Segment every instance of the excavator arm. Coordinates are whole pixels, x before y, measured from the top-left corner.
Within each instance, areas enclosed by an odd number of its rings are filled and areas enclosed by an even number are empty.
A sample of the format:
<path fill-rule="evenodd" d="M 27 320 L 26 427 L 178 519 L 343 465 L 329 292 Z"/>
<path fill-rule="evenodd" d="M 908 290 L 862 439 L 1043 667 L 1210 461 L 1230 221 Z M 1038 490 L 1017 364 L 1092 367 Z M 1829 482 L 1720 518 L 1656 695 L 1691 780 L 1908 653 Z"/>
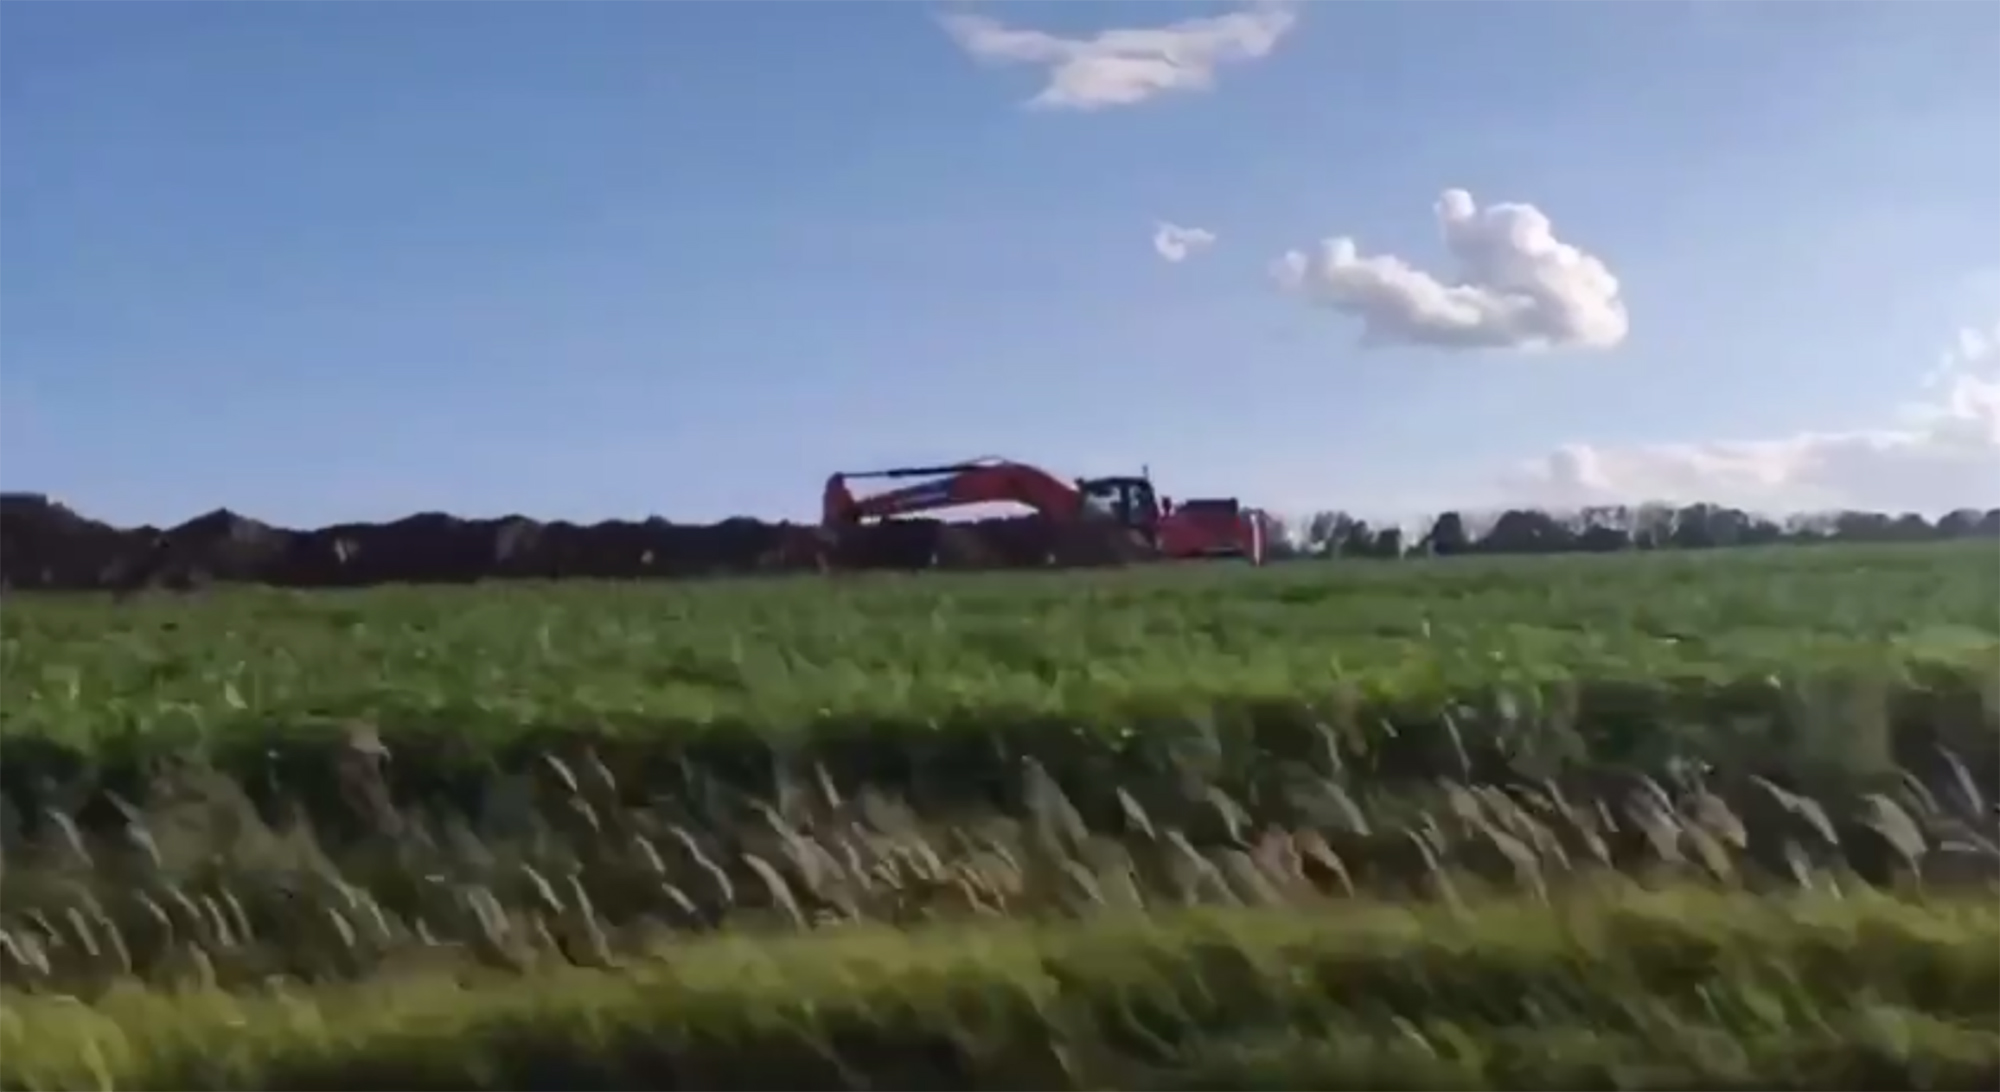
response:
<path fill-rule="evenodd" d="M 849 527 L 866 521 L 993 503 L 1008 503 L 1031 509 L 1048 520 L 1066 522 L 1087 518 L 1108 518 L 1142 535 L 1161 554 L 1170 558 L 1241 556 L 1261 565 L 1265 554 L 1265 529 L 1262 513 L 1243 508 L 1235 499 L 1191 500 L 1176 508 L 1159 504 L 1148 476 L 1099 478 L 1069 482 L 1034 466 L 994 457 L 957 464 L 831 475 L 824 484 L 822 522 L 827 527 Z M 926 479 L 857 498 L 849 483 L 861 479 Z"/>
<path fill-rule="evenodd" d="M 824 489 L 822 522 L 829 526 L 851 525 L 870 519 L 914 514 L 989 503 L 1014 503 L 1055 519 L 1075 518 L 1081 508 L 1081 495 L 1075 486 L 1035 467 L 997 458 L 944 466 L 903 468 L 862 473 L 835 473 L 828 478 Z M 930 479 L 857 499 L 847 483 L 859 479 L 897 479 L 926 477 Z"/>

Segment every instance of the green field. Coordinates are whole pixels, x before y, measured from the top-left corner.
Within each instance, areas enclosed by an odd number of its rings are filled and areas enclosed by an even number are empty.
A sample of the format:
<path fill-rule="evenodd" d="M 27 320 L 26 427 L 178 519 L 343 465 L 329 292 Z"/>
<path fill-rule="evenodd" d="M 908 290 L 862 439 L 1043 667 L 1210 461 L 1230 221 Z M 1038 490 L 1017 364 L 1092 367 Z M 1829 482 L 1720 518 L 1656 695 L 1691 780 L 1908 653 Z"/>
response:
<path fill-rule="evenodd" d="M 238 589 L 132 599 L 16 596 L 0 610 L 0 1000 L 0 1087 L 1650 1087 L 1993 1087 L 2000 1069 L 2000 554 L 1979 543 L 1281 566 L 1181 566 L 1125 572 L 290 592 Z"/>
<path fill-rule="evenodd" d="M 919 722 L 1045 716 L 1115 724 L 1134 715 L 1317 699 L 1333 694 L 1416 707 L 1510 691 L 1519 699 L 1567 687 L 1615 684 L 1718 688 L 1765 677 L 1792 680 L 1850 669 L 1895 677 L 1926 665 L 1984 668 L 2000 646 L 2000 569 L 1990 544 L 1909 548 L 1772 550 L 1376 565 L 1295 565 L 1254 572 L 1218 567 L 1087 575 L 880 578 L 619 586 L 550 584 L 471 589 L 392 589 L 326 594 L 239 590 L 194 600 L 20 599 L 0 616 L 0 681 L 7 689 L 4 732 L 46 734 L 83 744 L 122 734 L 216 737 L 239 729 L 357 717 L 396 724 L 441 724 L 497 742 L 534 728 L 611 728 L 684 734 L 715 726 L 796 735 L 821 722 Z"/>

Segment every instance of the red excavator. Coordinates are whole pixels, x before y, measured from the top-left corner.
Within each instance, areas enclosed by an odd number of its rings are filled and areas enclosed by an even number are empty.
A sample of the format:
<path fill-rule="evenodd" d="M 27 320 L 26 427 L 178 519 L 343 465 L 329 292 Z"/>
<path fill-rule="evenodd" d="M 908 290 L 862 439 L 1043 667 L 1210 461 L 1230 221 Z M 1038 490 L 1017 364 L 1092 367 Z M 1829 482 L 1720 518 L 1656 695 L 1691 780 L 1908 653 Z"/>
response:
<path fill-rule="evenodd" d="M 1161 555 L 1173 559 L 1240 557 L 1260 566 L 1265 558 L 1265 520 L 1262 512 L 1243 507 L 1236 498 L 1187 500 L 1177 508 L 1171 499 L 1158 497 L 1148 474 L 1065 480 L 1035 466 L 990 457 L 949 465 L 834 474 L 827 479 L 823 497 L 823 524 L 829 527 L 851 526 L 870 520 L 989 503 L 1011 503 L 1030 508 L 1046 518 L 1060 521 L 1107 519 L 1130 530 Z M 857 499 L 847 485 L 854 479 L 932 479 Z"/>

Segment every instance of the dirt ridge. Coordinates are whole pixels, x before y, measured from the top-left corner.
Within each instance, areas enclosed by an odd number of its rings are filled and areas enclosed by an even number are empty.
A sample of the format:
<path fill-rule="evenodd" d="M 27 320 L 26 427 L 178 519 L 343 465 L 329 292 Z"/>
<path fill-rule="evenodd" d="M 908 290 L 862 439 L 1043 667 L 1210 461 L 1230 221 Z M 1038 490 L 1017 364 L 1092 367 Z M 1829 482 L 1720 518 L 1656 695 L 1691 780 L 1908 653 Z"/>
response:
<path fill-rule="evenodd" d="M 311 588 L 525 579 L 697 578 L 767 573 L 926 568 L 978 569 L 1122 563 L 1143 560 L 1147 553 L 1114 527 L 1060 528 L 1031 517 L 998 518 L 958 523 L 924 520 L 893 521 L 830 535 L 818 526 L 740 518 L 709 524 L 615 520 L 586 525 L 513 516 L 472 520 L 429 511 L 386 523 L 348 523 L 307 530 L 275 526 L 222 508 L 170 528 L 111 526 L 43 497 L 11 495 L 0 506 L 0 583 L 11 588 L 43 590 L 127 590 L 148 587 L 187 587 L 216 582 Z"/>
<path fill-rule="evenodd" d="M 134 590 L 151 587 L 186 588 L 217 582 L 312 588 L 521 579 L 641 579 L 870 570 L 991 569 L 1125 565 L 1154 559 L 1154 553 L 1126 529 L 1104 523 L 1056 524 L 1030 515 L 965 521 L 895 520 L 831 534 L 818 526 L 737 517 L 712 524 L 689 524 L 654 518 L 581 524 L 513 516 L 472 520 L 429 511 L 386 523 L 348 523 L 307 530 L 280 527 L 221 508 L 168 529 L 146 526 L 123 528 L 90 518 L 40 493 L 0 493 L 0 587 L 42 590 Z M 1324 512 L 1292 538 L 1273 530 L 1273 558 L 1309 555 L 1393 558 L 1413 555 L 1516 554 L 1707 548 L 1792 542 L 1911 542 L 2000 537 L 2000 510 L 1960 510 L 1933 522 L 1917 515 L 1847 512 L 1777 523 L 1733 508 L 1699 505 L 1591 510 L 1571 519 L 1536 510 L 1511 510 L 1478 532 L 1457 512 L 1442 513 L 1420 538 Z"/>

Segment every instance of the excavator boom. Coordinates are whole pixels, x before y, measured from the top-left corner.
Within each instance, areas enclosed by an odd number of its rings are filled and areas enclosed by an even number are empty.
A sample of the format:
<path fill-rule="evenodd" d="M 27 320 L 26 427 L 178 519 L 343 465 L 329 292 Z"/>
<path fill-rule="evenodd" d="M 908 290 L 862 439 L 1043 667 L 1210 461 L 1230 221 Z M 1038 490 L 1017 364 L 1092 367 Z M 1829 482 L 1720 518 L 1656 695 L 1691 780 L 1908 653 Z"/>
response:
<path fill-rule="evenodd" d="M 1234 499 L 1190 501 L 1177 510 L 1159 500 L 1148 475 L 1066 480 L 1032 465 L 991 457 L 956 464 L 834 474 L 825 481 L 821 522 L 830 528 L 853 526 L 869 520 L 914 515 L 982 504 L 1009 503 L 1031 509 L 1044 518 L 1066 522 L 1089 518 L 1105 519 L 1133 530 L 1161 554 L 1170 558 L 1243 557 L 1258 565 L 1264 560 L 1264 526 L 1261 513 L 1245 509 Z M 928 479 L 863 497 L 855 496 L 849 482 L 868 479 L 899 480 L 911 478 Z"/>
<path fill-rule="evenodd" d="M 915 514 L 988 503 L 1011 503 L 1032 509 L 1044 516 L 1057 519 L 1076 518 L 1082 500 L 1077 488 L 1033 466 L 997 459 L 985 459 L 945 466 L 900 468 L 859 473 L 837 473 L 829 477 L 824 490 L 822 522 L 830 526 L 850 525 L 869 519 Z M 902 479 L 922 476 L 933 479 L 856 499 L 847 483 L 859 479 Z"/>

